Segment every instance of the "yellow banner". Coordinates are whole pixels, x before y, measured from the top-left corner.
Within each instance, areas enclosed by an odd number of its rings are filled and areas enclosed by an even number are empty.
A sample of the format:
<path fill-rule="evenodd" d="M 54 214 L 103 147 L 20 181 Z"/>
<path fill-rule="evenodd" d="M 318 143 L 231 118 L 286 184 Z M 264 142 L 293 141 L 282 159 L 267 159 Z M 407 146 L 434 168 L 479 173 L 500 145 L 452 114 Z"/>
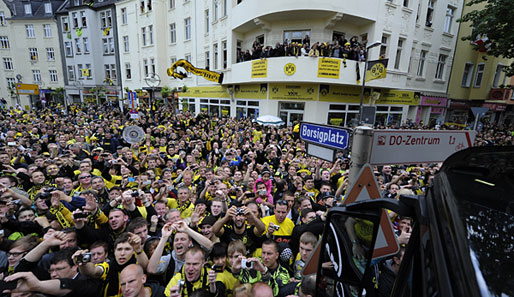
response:
<path fill-rule="evenodd" d="M 267 59 L 261 59 L 259 60 L 254 60 L 252 61 L 251 78 L 266 78 L 267 76 Z"/>
<path fill-rule="evenodd" d="M 360 103 L 361 89 L 360 87 L 352 86 L 328 85 L 322 84 L 321 83 L 319 93 L 319 100 L 322 101 L 334 102 L 351 103 Z M 364 103 L 368 103 L 369 99 L 369 96 L 364 96 Z"/>
<path fill-rule="evenodd" d="M 39 95 L 39 86 L 36 84 L 23 84 L 17 83 L 15 87 L 16 87 L 16 90 L 19 95 Z"/>
<path fill-rule="evenodd" d="M 197 97 L 206 98 L 230 98 L 230 97 L 225 87 L 219 86 L 213 86 L 211 87 L 188 87 L 185 92 L 181 93 L 181 97 L 194 97 L 199 98 Z"/>
<path fill-rule="evenodd" d="M 279 84 L 269 84 L 270 91 L 269 92 L 269 99 L 280 100 L 306 100 L 313 101 L 317 100 L 317 93 L 318 85 L 314 84 L 289 84 L 281 83 Z"/>
<path fill-rule="evenodd" d="M 81 69 L 81 72 L 82 76 L 87 77 L 91 76 L 90 75 L 89 69 L 85 68 L 87 69 Z"/>
<path fill-rule="evenodd" d="M 319 94 L 319 101 L 349 103 L 360 103 L 361 89 L 360 87 L 352 86 L 326 85 L 321 83 Z M 420 100 L 419 96 L 412 91 L 394 90 L 381 89 L 379 98 L 374 104 L 403 105 L 420 105 Z M 366 89 L 363 101 L 364 104 L 369 104 L 369 89 Z"/>
<path fill-rule="evenodd" d="M 204 69 L 197 68 L 192 65 L 189 61 L 182 59 L 175 62 L 167 71 L 168 76 L 178 79 L 183 79 L 187 77 L 187 73 L 195 74 L 193 75 L 201 76 L 210 81 L 216 82 L 221 84 L 223 80 L 223 74 L 222 74 Z M 187 72 L 185 73 L 176 69 L 179 67 L 183 68 Z"/>
<path fill-rule="evenodd" d="M 384 78 L 388 75 L 387 74 L 388 59 L 381 59 L 383 60 L 368 61 L 366 72 L 366 77 L 365 81 L 367 82 L 371 80 Z"/>
<path fill-rule="evenodd" d="M 330 58 L 319 58 L 318 63 L 318 77 L 328 78 L 339 79 L 340 73 L 341 60 L 340 59 Z"/>
<path fill-rule="evenodd" d="M 241 85 L 235 85 L 234 88 L 234 97 L 236 98 L 247 99 L 265 99 L 267 98 L 267 94 L 268 88 L 267 83 L 262 83 L 264 84 Z"/>
<path fill-rule="evenodd" d="M 382 90 L 381 92 L 380 99 L 376 101 L 376 104 L 402 105 L 420 105 L 420 99 L 419 95 L 412 91 L 392 90 Z"/>

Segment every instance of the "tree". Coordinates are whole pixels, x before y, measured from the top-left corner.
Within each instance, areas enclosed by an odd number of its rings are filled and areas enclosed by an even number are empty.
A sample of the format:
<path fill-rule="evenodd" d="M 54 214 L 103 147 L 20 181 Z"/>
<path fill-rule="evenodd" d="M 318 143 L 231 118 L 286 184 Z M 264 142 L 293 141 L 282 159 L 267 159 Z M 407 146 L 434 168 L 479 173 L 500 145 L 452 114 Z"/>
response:
<path fill-rule="evenodd" d="M 462 40 L 469 40 L 473 42 L 480 40 L 487 49 L 487 54 L 497 57 L 502 57 L 508 59 L 514 59 L 514 19 L 511 14 L 514 10 L 514 0 L 472 0 L 465 5 L 468 6 L 484 6 L 483 9 L 476 9 L 464 15 L 458 22 L 471 22 L 473 26 L 472 34 L 462 37 Z M 504 67 L 507 76 L 514 76 L 514 61 L 508 66 Z"/>

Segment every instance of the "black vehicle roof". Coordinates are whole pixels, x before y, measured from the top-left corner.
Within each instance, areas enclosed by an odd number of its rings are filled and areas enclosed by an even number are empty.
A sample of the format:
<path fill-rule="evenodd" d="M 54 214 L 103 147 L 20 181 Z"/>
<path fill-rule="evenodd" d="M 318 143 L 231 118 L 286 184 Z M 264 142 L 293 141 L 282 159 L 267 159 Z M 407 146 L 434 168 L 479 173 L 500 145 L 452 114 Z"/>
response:
<path fill-rule="evenodd" d="M 514 296 L 514 147 L 481 147 L 465 150 L 455 154 L 446 160 L 440 171 L 447 179 L 456 203 L 458 215 L 465 230 L 465 235 L 469 248 L 468 257 L 475 271 L 468 275 L 476 277 L 482 295 L 503 296 Z"/>

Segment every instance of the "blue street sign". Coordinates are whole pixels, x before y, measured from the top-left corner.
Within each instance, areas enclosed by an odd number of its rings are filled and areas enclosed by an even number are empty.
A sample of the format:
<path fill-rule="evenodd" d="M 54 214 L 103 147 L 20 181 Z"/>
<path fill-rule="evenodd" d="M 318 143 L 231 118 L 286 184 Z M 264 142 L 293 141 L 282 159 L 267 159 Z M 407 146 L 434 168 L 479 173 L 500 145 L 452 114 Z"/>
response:
<path fill-rule="evenodd" d="M 307 142 L 340 150 L 345 150 L 348 146 L 349 131 L 343 128 L 331 126 L 316 124 L 302 122 L 300 126 L 300 138 Z"/>

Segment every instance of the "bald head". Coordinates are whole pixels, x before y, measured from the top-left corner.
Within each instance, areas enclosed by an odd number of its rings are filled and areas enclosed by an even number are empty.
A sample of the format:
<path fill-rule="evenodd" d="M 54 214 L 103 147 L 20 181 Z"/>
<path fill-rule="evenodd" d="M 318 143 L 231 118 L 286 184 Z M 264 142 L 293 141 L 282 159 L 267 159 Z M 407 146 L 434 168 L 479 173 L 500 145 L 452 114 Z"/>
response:
<path fill-rule="evenodd" d="M 130 264 L 121 271 L 119 278 L 121 287 L 122 295 L 124 297 L 134 297 L 139 295 L 144 289 L 144 284 L 146 281 L 146 276 L 144 273 L 143 269 L 140 265 L 134 264 Z"/>
<path fill-rule="evenodd" d="M 251 297 L 273 297 L 273 291 L 269 285 L 263 282 L 257 282 L 252 286 L 251 293 Z"/>

